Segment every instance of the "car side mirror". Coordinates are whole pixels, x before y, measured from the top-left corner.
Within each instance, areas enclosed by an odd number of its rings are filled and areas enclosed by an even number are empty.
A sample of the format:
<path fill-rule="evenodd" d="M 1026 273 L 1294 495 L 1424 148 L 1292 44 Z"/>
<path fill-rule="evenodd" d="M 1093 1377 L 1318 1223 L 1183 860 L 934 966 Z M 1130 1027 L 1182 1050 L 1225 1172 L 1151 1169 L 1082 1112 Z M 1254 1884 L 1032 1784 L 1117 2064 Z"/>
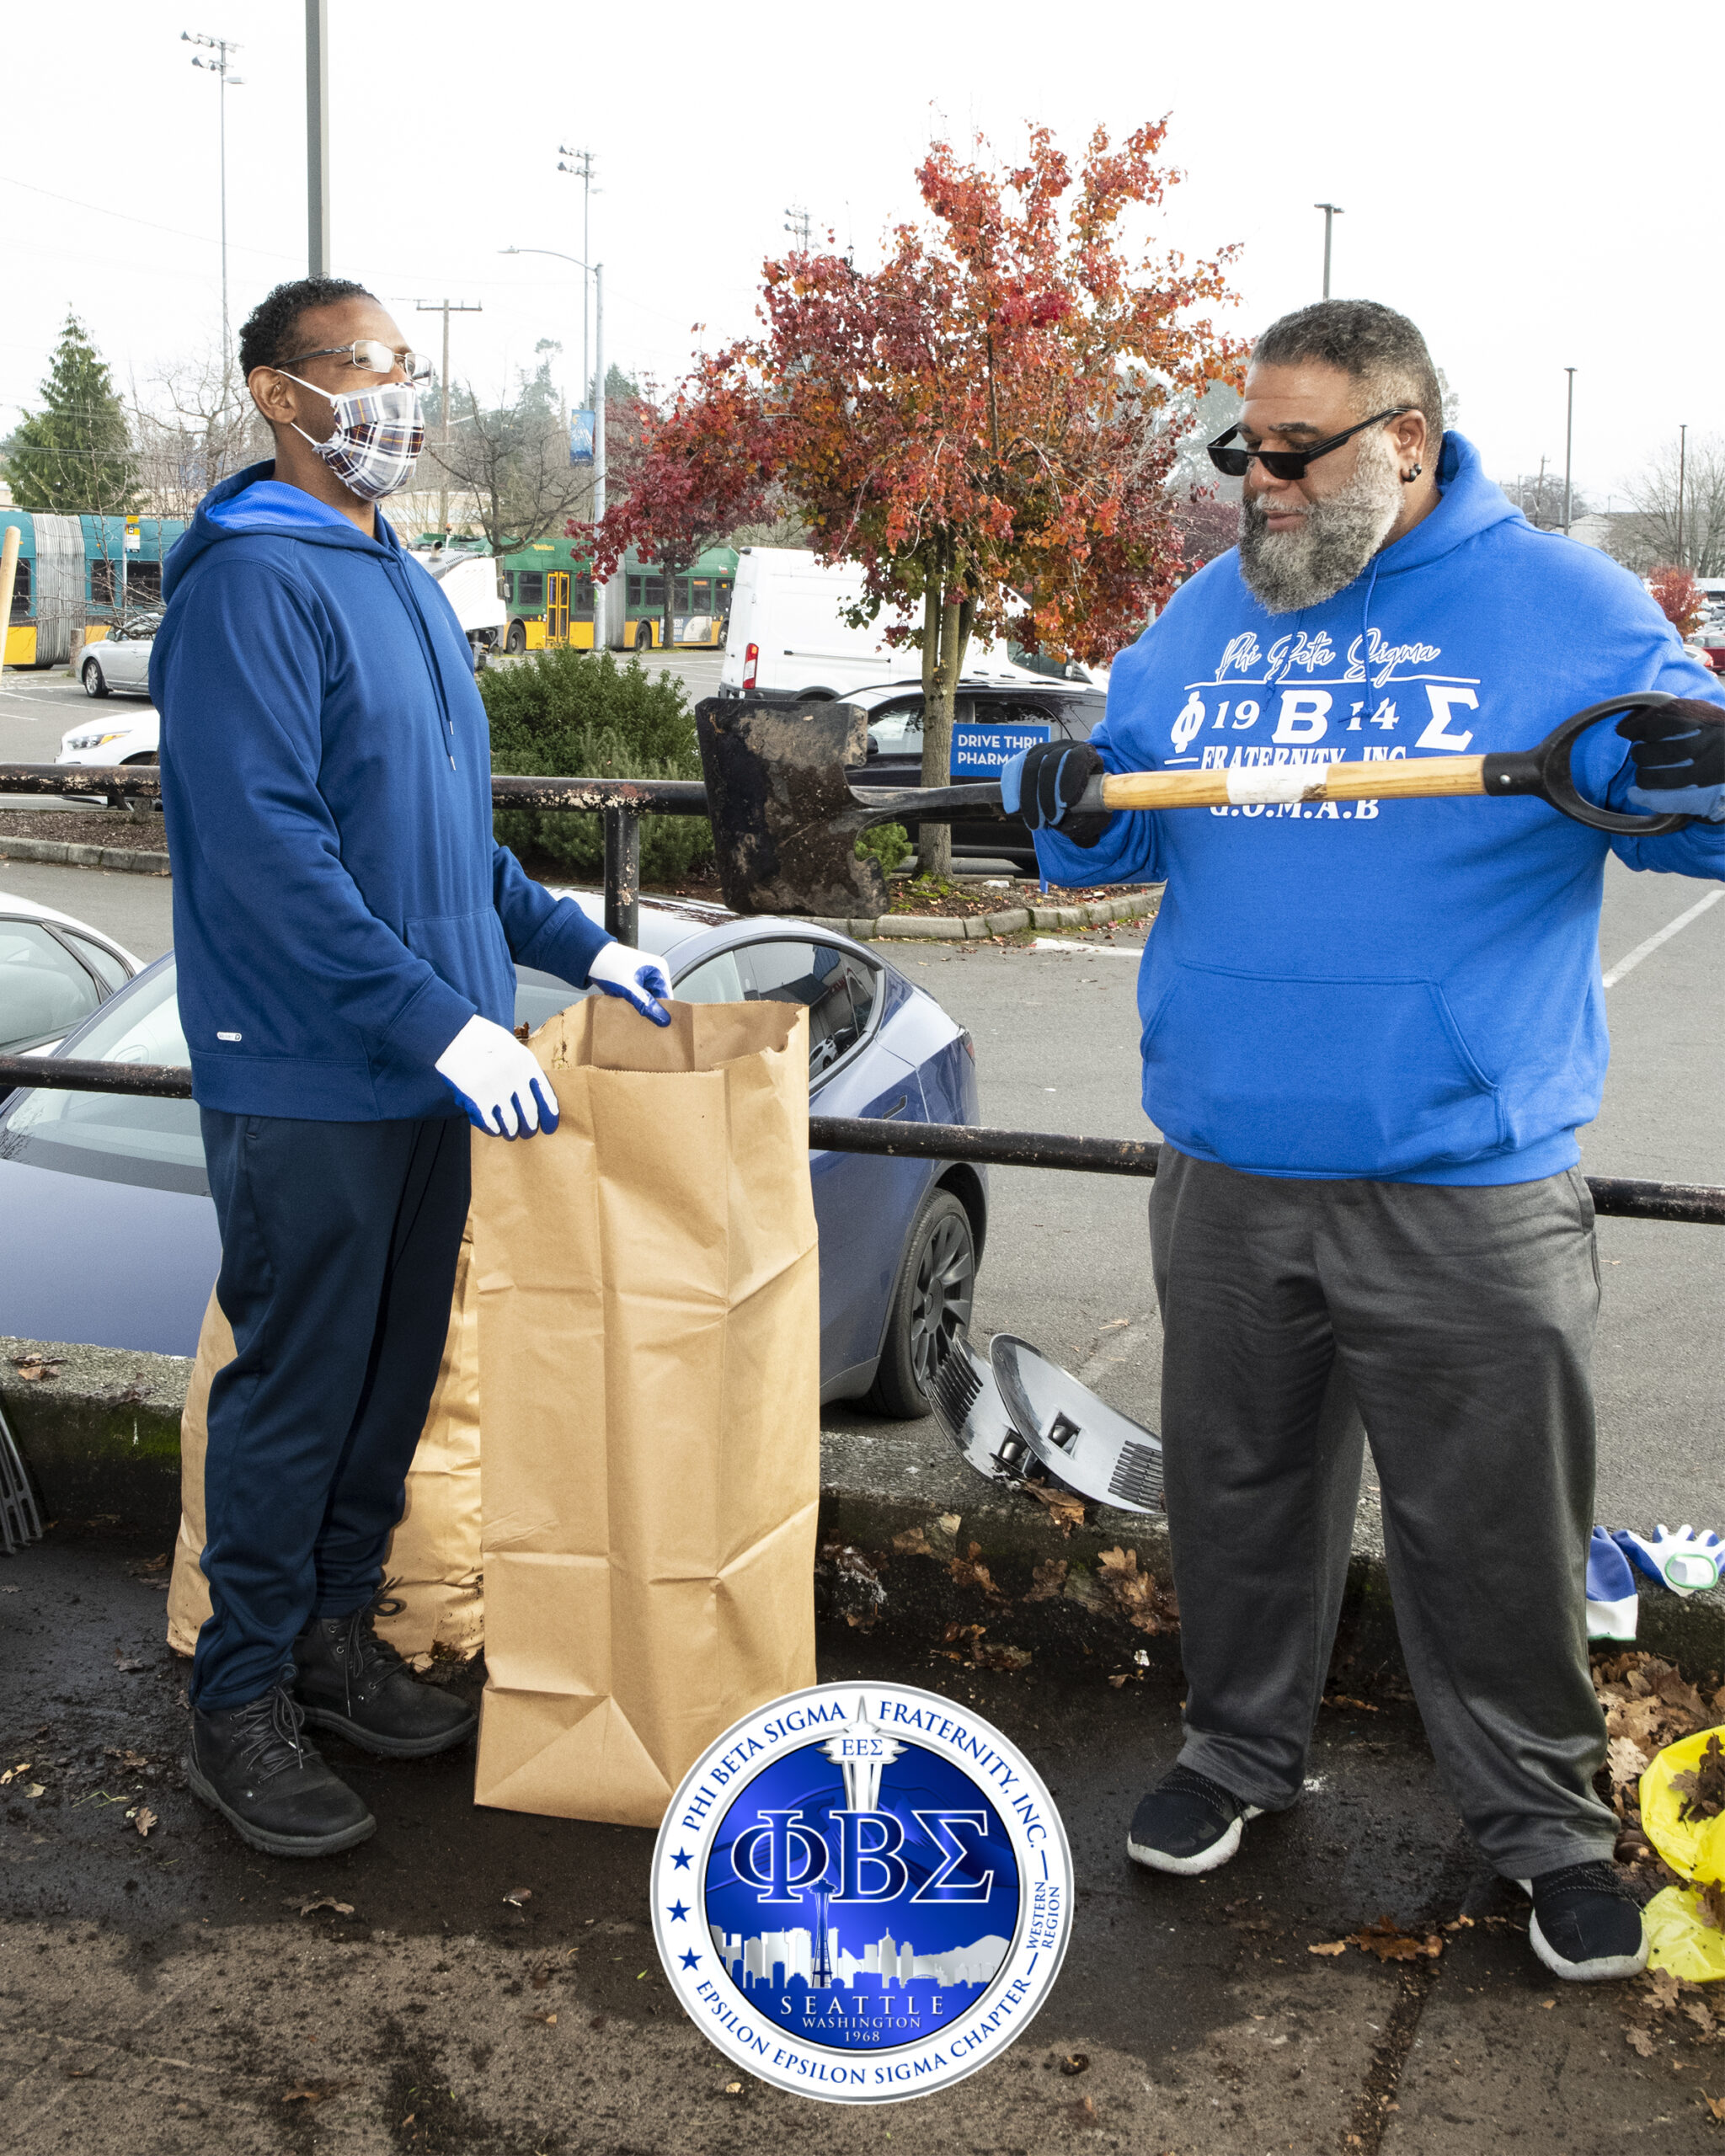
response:
<path fill-rule="evenodd" d="M 871 730 L 867 736 L 867 760 L 873 760 L 880 753 L 879 742 L 874 733 Z"/>

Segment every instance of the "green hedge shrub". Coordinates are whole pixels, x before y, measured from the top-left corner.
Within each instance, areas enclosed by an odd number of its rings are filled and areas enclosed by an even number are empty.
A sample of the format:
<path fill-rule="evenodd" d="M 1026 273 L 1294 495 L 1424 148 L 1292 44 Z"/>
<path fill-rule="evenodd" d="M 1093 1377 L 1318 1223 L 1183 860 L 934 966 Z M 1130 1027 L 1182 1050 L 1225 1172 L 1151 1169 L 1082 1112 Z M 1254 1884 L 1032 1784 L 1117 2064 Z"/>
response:
<path fill-rule="evenodd" d="M 632 659 L 620 668 L 611 652 L 548 648 L 510 665 L 485 669 L 477 680 L 489 718 L 494 770 L 502 774 L 699 779 L 702 772 L 693 718 L 682 681 L 668 673 L 649 673 Z M 494 814 L 496 838 L 520 855 L 543 857 L 585 878 L 603 874 L 603 828 L 597 814 L 508 809 Z M 702 817 L 646 817 L 641 823 L 641 872 L 644 882 L 670 882 L 703 868 L 713 857 L 710 827 Z"/>

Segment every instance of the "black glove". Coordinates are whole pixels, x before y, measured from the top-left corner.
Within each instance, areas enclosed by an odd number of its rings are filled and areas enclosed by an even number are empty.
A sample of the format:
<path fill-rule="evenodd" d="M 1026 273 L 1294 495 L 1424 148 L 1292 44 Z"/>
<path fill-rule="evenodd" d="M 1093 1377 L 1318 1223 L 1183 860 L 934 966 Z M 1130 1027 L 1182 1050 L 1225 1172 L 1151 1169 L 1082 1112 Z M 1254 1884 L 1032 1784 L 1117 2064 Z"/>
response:
<path fill-rule="evenodd" d="M 1636 712 L 1619 722 L 1616 731 L 1630 743 L 1637 775 L 1627 798 L 1639 808 L 1654 814 L 1684 814 L 1706 819 L 1719 819 L 1725 812 L 1725 709 L 1702 701 L 1685 699 Z"/>
<path fill-rule="evenodd" d="M 1091 778 L 1100 775 L 1106 770 L 1100 755 L 1088 743 L 1060 740 L 1036 744 L 1008 764 L 1002 776 L 1002 798 L 1008 813 L 1020 813 L 1031 831 L 1055 829 L 1081 848 L 1089 849 L 1098 843 L 1112 819 L 1110 811 L 1077 814 L 1074 807 Z"/>

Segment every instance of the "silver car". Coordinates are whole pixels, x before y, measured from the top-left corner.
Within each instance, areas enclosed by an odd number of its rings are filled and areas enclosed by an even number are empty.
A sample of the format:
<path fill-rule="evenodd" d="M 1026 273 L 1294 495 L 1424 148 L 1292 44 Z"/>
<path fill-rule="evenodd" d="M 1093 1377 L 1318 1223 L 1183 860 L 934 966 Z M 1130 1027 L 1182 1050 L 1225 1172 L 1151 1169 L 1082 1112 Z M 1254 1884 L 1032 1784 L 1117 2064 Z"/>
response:
<path fill-rule="evenodd" d="M 80 676 L 87 694 L 95 699 L 115 691 L 148 696 L 148 673 L 154 638 L 163 617 L 160 610 L 131 616 L 113 627 L 104 639 L 87 647 L 80 667 Z"/>

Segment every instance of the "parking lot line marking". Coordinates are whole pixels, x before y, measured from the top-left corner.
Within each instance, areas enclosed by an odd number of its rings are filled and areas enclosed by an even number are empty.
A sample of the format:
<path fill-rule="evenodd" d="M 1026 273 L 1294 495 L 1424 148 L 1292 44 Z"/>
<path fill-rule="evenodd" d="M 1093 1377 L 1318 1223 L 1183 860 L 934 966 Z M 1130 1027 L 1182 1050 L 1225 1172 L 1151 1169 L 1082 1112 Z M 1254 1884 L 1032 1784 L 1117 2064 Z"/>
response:
<path fill-rule="evenodd" d="M 1092 955 L 1116 955 L 1135 959 L 1142 957 L 1143 946 L 1126 947 L 1104 943 L 1094 943 L 1049 937 L 1037 937 L 1033 945 L 1033 949 L 1082 953 Z"/>
<path fill-rule="evenodd" d="M 1630 953 L 1604 976 L 1602 986 L 1608 990 L 1641 962 L 1725 896 L 1725 885 L 1712 891 Z"/>

